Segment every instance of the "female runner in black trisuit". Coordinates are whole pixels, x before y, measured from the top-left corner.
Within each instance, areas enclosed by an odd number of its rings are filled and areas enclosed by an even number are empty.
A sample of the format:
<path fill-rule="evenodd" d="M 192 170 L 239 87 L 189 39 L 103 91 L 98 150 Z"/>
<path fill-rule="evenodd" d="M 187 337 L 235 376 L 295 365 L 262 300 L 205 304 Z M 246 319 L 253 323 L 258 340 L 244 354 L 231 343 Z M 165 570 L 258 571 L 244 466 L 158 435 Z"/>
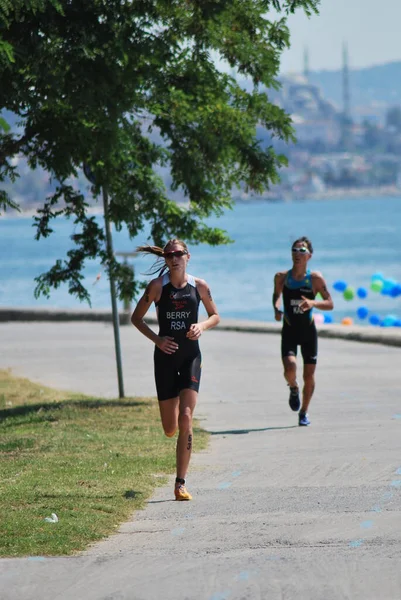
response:
<path fill-rule="evenodd" d="M 131 320 L 135 327 L 155 344 L 154 361 L 154 372 L 162 424 L 165 434 L 171 438 L 179 428 L 177 444 L 177 468 L 175 488 L 175 500 L 191 500 L 192 498 L 184 485 L 190 459 L 193 440 L 192 419 L 197 400 L 201 374 L 201 355 L 198 341 L 203 331 L 217 325 L 220 319 L 208 285 L 204 280 L 189 275 L 185 270 L 190 257 L 186 244 L 182 240 L 173 239 L 168 241 L 163 249 L 155 246 L 140 246 L 136 251 L 148 253 L 158 256 L 164 262 L 160 276 L 150 282 L 134 310 Z M 155 302 L 159 326 L 159 334 L 155 333 L 143 320 L 153 301 Z M 198 308 L 201 300 L 209 317 L 204 321 L 198 323 Z"/>

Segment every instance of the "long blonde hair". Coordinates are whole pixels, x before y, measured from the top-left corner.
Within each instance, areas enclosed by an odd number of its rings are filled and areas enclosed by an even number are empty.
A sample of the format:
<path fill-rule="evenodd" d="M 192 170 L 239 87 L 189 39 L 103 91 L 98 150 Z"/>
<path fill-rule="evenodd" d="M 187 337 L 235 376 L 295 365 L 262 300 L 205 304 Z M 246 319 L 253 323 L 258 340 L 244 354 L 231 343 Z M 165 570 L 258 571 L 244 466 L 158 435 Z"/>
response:
<path fill-rule="evenodd" d="M 145 275 L 151 275 L 158 274 L 160 277 L 168 268 L 164 256 L 169 247 L 175 244 L 182 246 L 183 250 L 188 254 L 188 248 L 185 242 L 177 238 L 173 238 L 168 240 L 163 249 L 162 247 L 147 245 L 137 247 L 136 251 L 143 254 L 152 254 L 158 257 L 149 270 Z"/>

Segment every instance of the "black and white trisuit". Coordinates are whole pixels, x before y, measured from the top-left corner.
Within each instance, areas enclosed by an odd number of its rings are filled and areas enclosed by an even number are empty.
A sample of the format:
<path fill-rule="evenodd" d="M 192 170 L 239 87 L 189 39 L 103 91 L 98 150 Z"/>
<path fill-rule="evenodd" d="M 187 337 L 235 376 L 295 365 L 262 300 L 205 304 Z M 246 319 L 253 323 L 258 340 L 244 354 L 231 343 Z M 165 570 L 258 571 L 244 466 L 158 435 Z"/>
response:
<path fill-rule="evenodd" d="M 311 271 L 307 270 L 303 280 L 297 280 L 292 277 L 292 270 L 289 270 L 285 277 L 283 288 L 284 319 L 283 321 L 281 351 L 283 357 L 297 355 L 297 346 L 300 345 L 304 364 L 316 364 L 317 360 L 317 332 L 315 323 L 313 318 L 312 309 L 303 311 L 299 306 L 302 302 L 302 297 L 310 299 L 314 299 L 315 295 L 313 291 Z"/>
<path fill-rule="evenodd" d="M 162 278 L 162 294 L 156 305 L 159 327 L 159 336 L 171 336 L 179 346 L 175 353 L 168 355 L 155 346 L 154 359 L 155 377 L 158 399 L 160 401 L 170 399 L 178 396 L 180 391 L 184 389 L 199 391 L 201 372 L 201 354 L 198 340 L 192 340 L 186 337 L 191 325 L 198 322 L 198 315 L 200 298 L 195 279 L 192 275 L 187 274 L 187 283 L 185 287 L 180 289 L 175 288 L 170 281 L 169 273 L 165 273 Z"/>

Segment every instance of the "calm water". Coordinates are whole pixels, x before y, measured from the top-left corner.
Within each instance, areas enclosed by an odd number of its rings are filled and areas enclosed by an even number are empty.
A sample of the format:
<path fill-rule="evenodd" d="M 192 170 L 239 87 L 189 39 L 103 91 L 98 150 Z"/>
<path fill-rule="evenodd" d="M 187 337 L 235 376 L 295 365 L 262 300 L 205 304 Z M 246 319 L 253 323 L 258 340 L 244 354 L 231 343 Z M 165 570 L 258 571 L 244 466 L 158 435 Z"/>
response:
<path fill-rule="evenodd" d="M 356 318 L 356 309 L 362 305 L 382 317 L 391 314 L 401 317 L 401 297 L 391 298 L 369 290 L 372 273 L 381 272 L 384 277 L 401 282 L 401 198 L 367 198 L 281 203 L 259 203 L 239 204 L 220 219 L 213 219 L 212 223 L 226 230 L 234 241 L 230 246 L 213 248 L 203 245 L 190 248 L 192 253 L 189 272 L 207 280 L 222 317 L 272 321 L 271 299 L 274 272 L 291 267 L 290 245 L 292 241 L 302 235 L 310 236 L 315 250 L 310 267 L 323 273 L 335 301 L 334 321 L 339 322 L 345 316 L 350 316 L 358 323 L 365 323 Z M 31 218 L 0 218 L 0 253 L 1 259 L 0 306 L 31 307 L 49 306 L 67 308 L 80 308 L 80 303 L 68 294 L 67 286 L 53 292 L 50 300 L 33 298 L 34 277 L 46 271 L 71 248 L 70 236 L 73 232 L 73 223 L 62 221 L 55 225 L 55 233 L 47 240 L 35 241 Z M 85 284 L 91 292 L 93 308 L 110 308 L 108 281 L 97 263 L 91 261 L 85 270 Z M 334 291 L 332 285 L 339 278 L 356 288 L 362 286 L 370 291 L 366 300 L 345 301 L 340 293 Z M 130 241 L 125 231 L 113 235 L 115 251 L 132 251 L 136 244 L 146 242 L 146 234 L 134 241 Z M 137 276 L 147 270 L 152 262 L 151 257 L 140 257 L 134 261 Z M 102 276 L 96 281 L 99 272 Z"/>

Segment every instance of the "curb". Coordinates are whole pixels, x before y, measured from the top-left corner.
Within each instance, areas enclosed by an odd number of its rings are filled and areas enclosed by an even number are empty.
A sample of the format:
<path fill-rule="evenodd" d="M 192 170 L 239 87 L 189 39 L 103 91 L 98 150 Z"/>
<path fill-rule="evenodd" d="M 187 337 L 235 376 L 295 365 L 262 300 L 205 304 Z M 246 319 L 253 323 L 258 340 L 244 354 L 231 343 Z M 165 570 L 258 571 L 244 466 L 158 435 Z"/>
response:
<path fill-rule="evenodd" d="M 1 307 L 0 312 L 0 323 L 11 322 L 53 321 L 62 322 L 73 321 L 112 322 L 112 313 L 109 309 L 97 310 L 58 309 L 52 308 L 21 308 Z M 369 326 L 347 326 L 334 324 L 332 325 L 317 325 L 319 337 L 385 345 L 390 346 L 401 347 L 401 328 L 384 328 Z M 281 334 L 281 323 L 227 319 L 222 319 L 216 330 L 254 333 Z M 130 325 L 130 312 L 119 312 L 119 319 L 120 325 Z M 149 324 L 158 324 L 155 314 L 151 314 L 145 318 Z"/>

